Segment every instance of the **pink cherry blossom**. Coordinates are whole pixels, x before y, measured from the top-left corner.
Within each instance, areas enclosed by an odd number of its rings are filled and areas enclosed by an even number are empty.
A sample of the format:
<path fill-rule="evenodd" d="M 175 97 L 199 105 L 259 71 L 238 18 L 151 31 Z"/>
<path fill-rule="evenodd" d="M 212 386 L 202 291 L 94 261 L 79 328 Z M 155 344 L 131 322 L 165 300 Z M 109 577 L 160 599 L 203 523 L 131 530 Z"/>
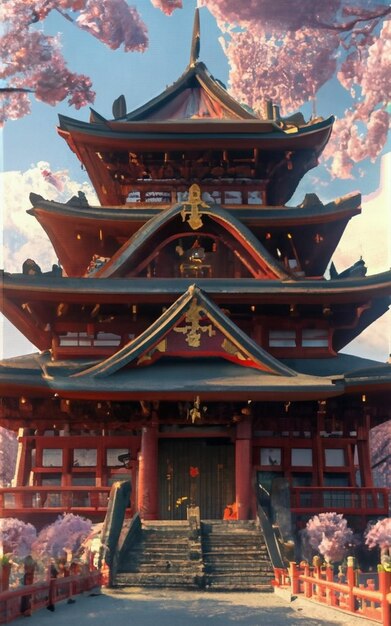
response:
<path fill-rule="evenodd" d="M 47 182 L 53 185 L 57 190 L 61 192 L 64 188 L 64 184 L 60 177 L 56 174 L 52 173 L 50 170 L 44 169 L 41 172 L 41 173 L 43 177 L 46 181 Z"/>
<path fill-rule="evenodd" d="M 2 61 L 0 68 L 0 79 L 6 80 L 6 90 L 0 90 L 1 99 L 0 126 L 8 119 L 18 119 L 29 112 L 29 98 L 26 89 L 33 91 L 36 98 L 49 104 L 54 105 L 67 98 L 68 104 L 78 108 L 94 101 L 95 94 L 89 77 L 69 70 L 61 51 L 60 37 L 47 35 L 35 27 L 37 23 L 47 18 L 51 11 L 55 11 L 77 27 L 85 30 L 113 49 L 124 46 L 125 51 L 135 50 L 142 51 L 148 46 L 147 29 L 136 9 L 123 0 L 3 0 L 0 7 L 0 18 L 4 26 L 0 41 L 0 57 Z"/>
<path fill-rule="evenodd" d="M 380 547 L 382 549 L 391 547 L 391 518 L 385 518 L 368 527 L 365 534 L 365 541 L 366 545 L 370 548 Z"/>
<path fill-rule="evenodd" d="M 36 530 L 32 524 L 27 523 L 15 518 L 4 518 L 0 520 L 0 542 L 2 545 L 4 553 L 23 558 L 30 554 L 32 545 L 36 538 Z"/>
<path fill-rule="evenodd" d="M 106 0 L 106 3 L 101 0 L 86 0 L 85 6 L 76 20 L 76 24 L 89 32 L 111 48 L 116 50 L 123 44 L 126 51 L 134 50 L 144 51 L 148 45 L 147 30 L 138 13 L 134 7 L 128 5 L 125 0 Z"/>
<path fill-rule="evenodd" d="M 292 112 L 308 100 L 314 100 L 319 89 L 335 75 L 352 97 L 352 104 L 344 120 L 338 120 L 334 127 L 332 142 L 325 156 L 333 176 L 351 177 L 354 164 L 366 158 L 375 159 L 384 147 L 390 117 L 385 108 L 391 97 L 390 77 L 391 51 L 391 21 L 386 19 L 391 13 L 391 6 L 367 0 L 291 0 L 288 7 L 286 0 L 250 0 L 244 4 L 233 0 L 200 0 L 215 16 L 225 34 L 221 40 L 230 65 L 230 90 L 234 96 L 260 113 L 262 109 L 262 100 L 269 99 L 280 105 L 283 115 Z M 369 127 L 364 132 L 362 125 Z"/>
<path fill-rule="evenodd" d="M 374 481 L 374 484 L 379 487 L 390 487 L 391 465 L 391 420 L 390 420 L 378 425 L 370 430 L 370 445 L 371 463 Z"/>
<path fill-rule="evenodd" d="M 32 552 L 35 557 L 42 559 L 50 556 L 56 558 L 62 557 L 67 553 L 74 555 L 78 552 L 84 540 L 91 532 L 92 522 L 82 517 L 69 513 L 58 517 L 56 521 L 42 529 L 32 545 Z"/>
<path fill-rule="evenodd" d="M 157 8 L 164 12 L 167 15 L 171 15 L 175 9 L 182 8 L 183 4 L 182 5 L 182 0 L 151 0 L 152 5 Z"/>
<path fill-rule="evenodd" d="M 342 560 L 346 554 L 348 544 L 353 540 L 353 532 L 347 525 L 347 520 L 343 518 L 343 514 L 338 514 L 334 512 L 328 512 L 313 516 L 307 523 L 303 533 L 305 542 L 307 542 L 313 550 L 323 555 L 325 559 L 328 563 Z"/>

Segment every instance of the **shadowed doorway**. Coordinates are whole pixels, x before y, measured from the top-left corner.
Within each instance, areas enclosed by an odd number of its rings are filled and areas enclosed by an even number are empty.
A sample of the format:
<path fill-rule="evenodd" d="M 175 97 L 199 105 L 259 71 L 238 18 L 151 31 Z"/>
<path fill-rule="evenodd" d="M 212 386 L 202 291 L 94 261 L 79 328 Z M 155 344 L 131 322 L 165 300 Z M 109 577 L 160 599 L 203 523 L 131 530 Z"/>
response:
<path fill-rule="evenodd" d="M 192 505 L 199 506 L 201 519 L 222 519 L 225 506 L 235 501 L 235 483 L 234 446 L 227 438 L 210 438 L 208 439 L 164 439 L 159 441 L 159 495 L 160 519 L 185 520 L 187 515 L 187 506 Z"/>

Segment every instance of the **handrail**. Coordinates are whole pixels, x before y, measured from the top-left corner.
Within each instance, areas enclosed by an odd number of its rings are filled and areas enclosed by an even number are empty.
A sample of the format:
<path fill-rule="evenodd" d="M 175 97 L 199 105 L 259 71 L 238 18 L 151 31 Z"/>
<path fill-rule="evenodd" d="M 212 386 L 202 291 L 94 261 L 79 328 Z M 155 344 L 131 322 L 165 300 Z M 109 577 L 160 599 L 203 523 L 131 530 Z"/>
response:
<path fill-rule="evenodd" d="M 8 590 L 0 593 L 0 624 L 8 623 L 13 620 L 18 618 L 23 615 L 30 615 L 34 612 L 45 607 L 51 606 L 60 601 L 75 595 L 80 594 L 101 585 L 102 576 L 100 570 L 96 570 L 83 574 L 74 575 L 42 581 Z"/>
<path fill-rule="evenodd" d="M 118 481 L 113 484 L 111 488 L 107 510 L 101 533 L 101 543 L 104 547 L 104 559 L 109 567 L 109 586 L 112 586 L 118 559 L 118 543 L 121 533 L 127 507 L 130 499 L 131 489 L 131 485 L 130 481 Z"/>
<path fill-rule="evenodd" d="M 295 511 L 316 509 L 318 511 L 322 509 L 330 510 L 330 508 L 341 510 L 359 509 L 364 510 L 368 513 L 388 514 L 389 491 L 385 488 L 375 487 L 329 487 L 291 487 L 291 508 Z"/>
<path fill-rule="evenodd" d="M 36 511 L 45 512 L 49 512 L 54 510 L 67 511 L 74 509 L 92 509 L 96 511 L 106 511 L 108 504 L 108 499 L 110 491 L 110 487 L 77 486 L 54 486 L 34 486 L 12 487 L 4 487 L 0 488 L 0 509 L 3 513 L 7 511 L 26 510 L 30 512 Z"/>
<path fill-rule="evenodd" d="M 284 568 L 284 562 L 280 547 L 276 535 L 272 526 L 264 510 L 259 503 L 257 506 L 257 512 L 260 525 L 264 538 L 265 542 L 269 555 L 271 561 L 274 568 Z"/>

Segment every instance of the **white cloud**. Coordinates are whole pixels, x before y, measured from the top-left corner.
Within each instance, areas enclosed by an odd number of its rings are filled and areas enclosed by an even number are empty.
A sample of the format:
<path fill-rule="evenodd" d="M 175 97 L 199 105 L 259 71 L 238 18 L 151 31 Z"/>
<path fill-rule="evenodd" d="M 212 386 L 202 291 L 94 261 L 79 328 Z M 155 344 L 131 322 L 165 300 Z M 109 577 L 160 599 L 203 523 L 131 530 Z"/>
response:
<path fill-rule="evenodd" d="M 0 260 L 0 266 L 9 272 L 21 272 L 23 262 L 28 258 L 34 259 L 44 272 L 51 269 L 51 265 L 57 260 L 51 244 L 45 232 L 34 217 L 26 213 L 27 209 L 32 207 L 29 198 L 30 191 L 42 195 L 45 199 L 65 202 L 80 190 L 85 193 L 90 203 L 97 203 L 95 194 L 90 184 L 86 182 L 82 184 L 70 180 L 67 170 L 53 172 L 56 178 L 60 180 L 62 189 L 61 193 L 48 180 L 42 173 L 51 170 L 49 163 L 41 161 L 35 164 L 27 171 L 10 171 L 1 173 L 1 185 L 4 208 L 2 230 L 3 237 L 2 256 Z"/>
<path fill-rule="evenodd" d="M 391 180 L 389 174 L 391 170 L 391 152 L 383 156 L 381 163 L 381 174 L 379 187 L 374 193 L 363 197 L 361 215 L 351 219 L 345 231 L 339 247 L 333 258 L 338 271 L 342 271 L 354 263 L 362 256 L 368 269 L 368 275 L 370 275 L 389 270 L 391 266 Z M 391 315 L 389 311 L 367 329 L 343 351 L 386 362 L 391 349 Z"/>

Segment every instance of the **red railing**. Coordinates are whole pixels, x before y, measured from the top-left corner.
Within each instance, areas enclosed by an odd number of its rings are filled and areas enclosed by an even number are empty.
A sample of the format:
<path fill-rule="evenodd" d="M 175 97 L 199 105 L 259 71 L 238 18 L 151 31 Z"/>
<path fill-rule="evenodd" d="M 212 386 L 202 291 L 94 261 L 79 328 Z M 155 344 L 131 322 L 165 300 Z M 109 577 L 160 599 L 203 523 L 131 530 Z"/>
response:
<path fill-rule="evenodd" d="M 110 487 L 98 487 L 76 486 L 65 487 L 59 486 L 30 486 L 26 487 L 12 487 L 0 488 L 0 516 L 15 515 L 18 513 L 35 513 L 76 512 L 88 514 L 101 512 L 103 516 L 107 509 Z"/>
<path fill-rule="evenodd" d="M 102 584 L 101 572 L 97 570 L 88 572 L 40 582 L 4 591 L 0 593 L 0 624 L 5 624 L 21 616 L 31 615 L 34 612 L 45 607 L 51 606 L 60 601 L 90 590 Z"/>
<path fill-rule="evenodd" d="M 275 579 L 273 583 L 275 587 L 290 589 L 292 595 L 299 596 L 348 613 L 378 622 L 384 626 L 391 626 L 391 572 L 380 571 L 373 576 L 378 577 L 378 589 L 376 589 L 375 578 L 368 578 L 364 584 L 359 583 L 357 571 L 354 567 L 354 559 L 349 557 L 344 582 L 335 582 L 333 566 L 319 567 L 310 567 L 309 563 L 301 566 L 291 562 L 289 570 L 275 569 Z"/>
<path fill-rule="evenodd" d="M 329 511 L 331 510 L 339 513 L 348 512 L 352 514 L 379 515 L 388 515 L 389 505 L 389 494 L 387 489 L 383 488 L 339 487 L 293 487 L 291 490 L 291 508 L 293 513 L 316 513 Z"/>

